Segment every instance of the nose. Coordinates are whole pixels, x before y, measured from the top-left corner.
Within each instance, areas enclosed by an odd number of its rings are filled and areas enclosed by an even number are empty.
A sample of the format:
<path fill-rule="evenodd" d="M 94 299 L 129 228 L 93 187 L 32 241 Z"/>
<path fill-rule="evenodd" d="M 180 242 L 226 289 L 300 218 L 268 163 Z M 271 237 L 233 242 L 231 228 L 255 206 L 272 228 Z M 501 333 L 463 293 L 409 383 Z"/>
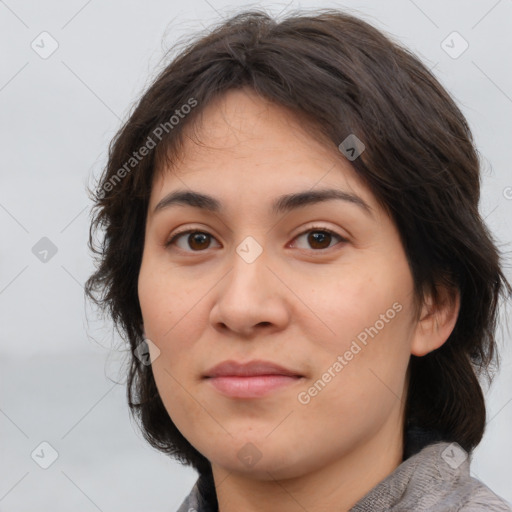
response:
<path fill-rule="evenodd" d="M 214 328 L 222 330 L 225 335 L 227 331 L 234 333 L 239 337 L 250 338 L 258 335 L 264 329 L 269 333 L 285 328 L 290 319 L 290 312 L 289 297 L 291 293 L 283 283 L 276 275 L 276 271 L 270 268 L 264 253 L 251 262 L 234 252 L 232 268 L 216 288 L 215 301 L 210 314 L 210 320 Z"/>

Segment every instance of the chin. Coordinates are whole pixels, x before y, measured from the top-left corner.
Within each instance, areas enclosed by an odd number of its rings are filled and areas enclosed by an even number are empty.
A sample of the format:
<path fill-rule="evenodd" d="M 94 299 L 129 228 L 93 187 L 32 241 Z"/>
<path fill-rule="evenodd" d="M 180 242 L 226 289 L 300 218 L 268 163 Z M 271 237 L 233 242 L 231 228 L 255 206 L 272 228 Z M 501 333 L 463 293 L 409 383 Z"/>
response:
<path fill-rule="evenodd" d="M 313 460 L 301 451 L 300 444 L 298 449 L 296 443 L 291 443 L 287 446 L 286 439 L 282 439 L 277 436 L 272 440 L 268 435 L 271 430 L 267 430 L 260 436 L 248 436 L 246 431 L 242 440 L 230 437 L 226 444 L 218 443 L 215 451 L 212 452 L 210 444 L 209 454 L 204 454 L 212 463 L 226 471 L 246 476 L 256 480 L 269 481 L 275 479 L 288 479 L 300 476 L 309 469 L 313 470 L 316 462 L 320 463 L 322 461 Z"/>
<path fill-rule="evenodd" d="M 285 463 L 281 460 L 276 459 L 275 457 L 267 458 L 263 457 L 255 462 L 250 463 L 240 460 L 235 453 L 234 457 L 228 458 L 225 456 L 217 458 L 209 459 L 214 466 L 220 467 L 225 471 L 256 480 L 267 481 L 288 479 L 297 477 L 304 473 L 304 467 L 300 464 L 289 462 Z"/>

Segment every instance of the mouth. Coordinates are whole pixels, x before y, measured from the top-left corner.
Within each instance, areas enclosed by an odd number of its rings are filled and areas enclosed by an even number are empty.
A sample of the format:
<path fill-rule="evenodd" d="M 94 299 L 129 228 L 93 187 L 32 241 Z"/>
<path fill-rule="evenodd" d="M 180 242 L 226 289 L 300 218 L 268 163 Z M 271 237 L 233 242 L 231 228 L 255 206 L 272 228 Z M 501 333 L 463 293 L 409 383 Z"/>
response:
<path fill-rule="evenodd" d="M 305 377 L 298 372 L 281 366 L 271 362 L 259 360 L 255 360 L 247 363 L 239 363 L 235 361 L 226 361 L 212 368 L 203 376 L 214 389 L 225 396 L 232 398 L 259 398 L 300 381 Z"/>

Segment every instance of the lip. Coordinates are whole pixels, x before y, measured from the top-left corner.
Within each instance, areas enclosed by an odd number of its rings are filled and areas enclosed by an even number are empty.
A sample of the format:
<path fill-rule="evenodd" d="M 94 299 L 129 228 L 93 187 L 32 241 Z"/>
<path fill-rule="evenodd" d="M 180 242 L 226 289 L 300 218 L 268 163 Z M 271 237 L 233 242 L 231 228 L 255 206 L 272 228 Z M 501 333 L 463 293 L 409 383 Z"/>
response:
<path fill-rule="evenodd" d="M 277 390 L 302 380 L 303 376 L 298 372 L 268 361 L 260 360 L 255 360 L 245 363 L 241 363 L 231 360 L 220 363 L 207 371 L 204 377 L 217 391 L 226 396 L 232 398 L 257 398 L 262 397 Z"/>
<path fill-rule="evenodd" d="M 268 375 L 278 375 L 294 377 L 303 377 L 300 373 L 291 369 L 286 368 L 273 362 L 262 360 L 254 360 L 242 363 L 233 360 L 229 360 L 220 363 L 205 372 L 204 377 L 223 377 L 227 376 L 250 377 Z"/>

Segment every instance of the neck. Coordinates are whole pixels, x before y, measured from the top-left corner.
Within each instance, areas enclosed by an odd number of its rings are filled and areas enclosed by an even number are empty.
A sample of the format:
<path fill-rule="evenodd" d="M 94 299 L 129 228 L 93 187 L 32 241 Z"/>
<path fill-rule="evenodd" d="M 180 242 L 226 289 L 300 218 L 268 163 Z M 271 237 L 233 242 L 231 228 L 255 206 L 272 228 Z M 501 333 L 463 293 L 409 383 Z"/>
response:
<path fill-rule="evenodd" d="M 379 430 L 373 438 L 352 449 L 330 463 L 319 468 L 296 477 L 283 479 L 273 478 L 271 471 L 267 472 L 269 478 L 256 480 L 246 475 L 228 471 L 213 464 L 212 470 L 220 512 L 233 512 L 241 510 L 252 512 L 264 510 L 268 512 L 303 512 L 307 510 L 311 512 L 347 511 L 380 482 L 395 470 L 403 460 L 403 448 L 402 429 L 394 422 Z"/>

